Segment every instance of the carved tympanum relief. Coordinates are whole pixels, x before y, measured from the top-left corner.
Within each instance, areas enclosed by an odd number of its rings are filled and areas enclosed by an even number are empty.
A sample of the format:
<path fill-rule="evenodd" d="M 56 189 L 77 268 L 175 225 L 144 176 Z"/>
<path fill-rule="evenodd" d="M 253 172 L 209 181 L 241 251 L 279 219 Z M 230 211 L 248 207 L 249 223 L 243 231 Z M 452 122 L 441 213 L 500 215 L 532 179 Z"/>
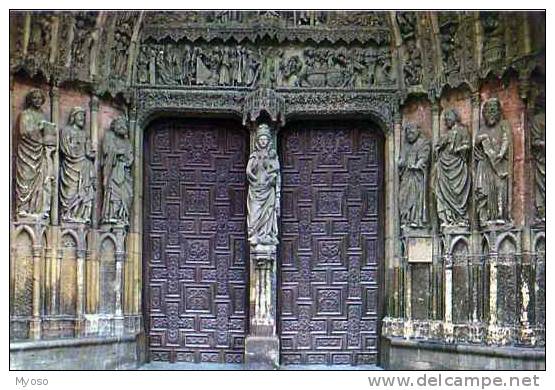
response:
<path fill-rule="evenodd" d="M 270 87 L 327 87 L 360 88 L 372 86 L 391 86 L 395 81 L 389 49 L 385 47 L 327 47 L 309 47 L 302 49 L 294 47 L 255 47 L 251 45 L 219 45 L 211 46 L 186 43 L 170 44 L 142 43 L 138 56 L 136 82 L 142 84 L 216 86 L 251 87 L 259 85 Z"/>
<path fill-rule="evenodd" d="M 34 89 L 26 95 L 26 107 L 19 116 L 18 130 L 19 134 L 16 163 L 16 205 L 18 217 L 33 217 L 46 219 L 50 216 L 51 196 L 53 181 L 52 155 L 56 149 L 57 133 L 56 125 L 47 121 L 42 110 L 46 98 L 42 90 Z"/>
<path fill-rule="evenodd" d="M 104 193 L 102 211 L 102 222 L 120 225 L 128 225 L 129 221 L 133 184 L 131 168 L 133 163 L 133 149 L 129 137 L 128 123 L 125 117 L 121 116 L 112 121 L 110 128 L 106 133 L 103 144 L 103 189 Z"/>
<path fill-rule="evenodd" d="M 423 228 L 429 225 L 427 200 L 429 169 L 431 146 L 429 139 L 422 133 L 420 127 L 414 123 L 407 123 L 404 127 L 404 140 L 398 164 L 400 179 L 399 202 L 399 207 L 401 226 L 416 228 Z"/>
<path fill-rule="evenodd" d="M 501 224 L 509 222 L 510 218 L 509 207 L 511 203 L 510 184 L 510 165 L 513 162 L 509 160 L 512 134 L 509 122 L 503 118 L 501 104 L 497 98 L 490 98 L 483 105 L 482 109 L 483 125 L 476 137 L 474 153 L 476 161 L 475 186 L 476 207 L 478 219 L 481 226 L 485 226 L 489 224 Z"/>
<path fill-rule="evenodd" d="M 468 165 L 468 157 L 471 146 L 470 137 L 467 128 L 461 123 L 458 112 L 453 108 L 444 113 L 444 120 L 447 131 L 439 140 L 435 147 L 437 155 L 436 172 L 436 184 L 437 212 L 442 226 L 451 225 L 457 225 L 468 226 L 468 215 L 467 208 L 471 185 L 470 171 Z"/>
<path fill-rule="evenodd" d="M 62 220 L 68 222 L 90 222 L 95 196 L 95 172 L 94 163 L 95 153 L 92 149 L 90 139 L 85 128 L 86 112 L 82 107 L 74 107 L 70 112 L 67 126 L 62 129 L 60 140 L 61 163 L 60 168 L 60 199 Z"/>

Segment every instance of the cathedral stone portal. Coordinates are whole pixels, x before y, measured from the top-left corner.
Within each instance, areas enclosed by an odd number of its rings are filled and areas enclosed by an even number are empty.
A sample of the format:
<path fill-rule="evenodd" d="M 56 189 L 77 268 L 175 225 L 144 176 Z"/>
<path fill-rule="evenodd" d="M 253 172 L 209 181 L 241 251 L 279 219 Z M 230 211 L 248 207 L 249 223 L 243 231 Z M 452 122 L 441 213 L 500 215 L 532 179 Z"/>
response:
<path fill-rule="evenodd" d="M 13 369 L 126 369 L 170 364 L 193 369 L 209 364 L 256 369 L 347 367 L 398 369 L 540 369 L 545 367 L 545 13 L 506 11 L 221 11 L 14 11 L 10 13 L 11 216 L 10 221 L 10 364 Z"/>

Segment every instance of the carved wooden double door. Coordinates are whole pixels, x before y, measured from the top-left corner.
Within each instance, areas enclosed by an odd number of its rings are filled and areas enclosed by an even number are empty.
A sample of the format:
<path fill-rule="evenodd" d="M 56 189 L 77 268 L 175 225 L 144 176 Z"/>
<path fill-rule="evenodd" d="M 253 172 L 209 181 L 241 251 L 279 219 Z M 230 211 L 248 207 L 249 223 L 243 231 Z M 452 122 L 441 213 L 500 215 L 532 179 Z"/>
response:
<path fill-rule="evenodd" d="M 248 133 L 229 122 L 198 122 L 183 119 L 154 122 L 146 136 L 145 174 L 145 228 L 144 232 L 145 292 L 145 316 L 150 357 L 151 361 L 188 362 L 241 363 L 244 359 L 244 340 L 247 329 L 247 256 L 245 244 L 246 216 L 246 194 L 245 171 L 248 154 Z"/>
<path fill-rule="evenodd" d="M 246 226 L 246 184 L 245 171 L 248 154 L 248 133 L 227 122 L 197 122 L 190 120 L 166 120 L 153 123 L 146 137 L 145 173 L 145 232 L 143 254 L 145 265 L 145 313 L 150 361 L 239 363 L 244 361 L 244 339 L 248 331 L 248 308 Z M 278 305 L 277 312 L 282 364 L 373 364 L 377 362 L 380 308 L 379 297 L 382 245 L 381 239 L 382 209 L 382 140 L 364 124 L 345 124 L 331 122 L 326 125 L 305 123 L 282 130 L 280 137 L 280 156 L 282 163 L 282 204 L 280 256 L 278 263 Z"/>
<path fill-rule="evenodd" d="M 332 122 L 325 126 L 304 123 L 300 129 L 294 125 L 282 132 L 282 218 L 279 305 L 279 326 L 282 364 L 377 364 L 380 306 L 380 280 L 382 207 L 382 139 L 364 124 L 347 125 Z"/>

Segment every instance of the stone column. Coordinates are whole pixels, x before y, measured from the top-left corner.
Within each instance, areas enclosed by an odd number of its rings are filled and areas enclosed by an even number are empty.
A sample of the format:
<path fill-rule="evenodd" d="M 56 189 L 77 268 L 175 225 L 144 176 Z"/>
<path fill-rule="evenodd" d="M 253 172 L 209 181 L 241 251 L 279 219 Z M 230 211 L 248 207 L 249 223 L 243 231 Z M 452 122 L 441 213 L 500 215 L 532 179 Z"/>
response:
<path fill-rule="evenodd" d="M 279 364 L 279 340 L 276 330 L 276 301 L 277 295 L 276 270 L 278 237 L 277 232 L 277 220 L 279 216 L 281 180 L 277 152 L 275 145 L 277 129 L 263 124 L 257 127 L 256 122 L 251 122 L 251 155 L 247 169 L 247 175 L 250 187 L 247 201 L 248 217 L 248 240 L 250 244 L 250 292 L 249 296 L 250 314 L 250 332 L 245 341 L 245 362 L 250 369 L 276 369 Z M 261 183 L 269 183 L 270 191 L 275 190 L 275 194 L 270 195 L 269 202 L 260 203 L 254 197 Z M 265 136 L 268 142 L 267 146 L 263 147 L 263 141 L 258 141 Z M 268 157 L 264 168 L 260 165 L 255 165 Z M 274 175 L 274 179 L 266 182 L 266 174 Z M 268 206 L 273 195 L 275 200 L 274 206 Z M 265 207 L 269 208 L 264 213 L 259 212 Z M 266 219 L 267 214 L 274 216 Z"/>
<path fill-rule="evenodd" d="M 32 305 L 32 319 L 30 324 L 29 335 L 31 340 L 37 340 L 41 338 L 41 272 L 41 264 L 43 247 L 40 243 L 39 245 L 33 245 L 32 251 L 33 263 L 33 282 Z"/>
<path fill-rule="evenodd" d="M 124 290 L 125 285 L 124 281 L 125 249 L 125 232 L 123 228 L 116 227 L 115 229 L 117 243 L 116 244 L 115 260 L 116 266 L 114 295 L 115 293 L 115 324 L 115 334 L 119 335 L 123 334 L 123 323 L 124 325 L 123 316 Z"/>
<path fill-rule="evenodd" d="M 445 278 L 444 291 L 444 333 L 445 341 L 450 342 L 453 340 L 453 322 L 452 303 L 453 295 L 452 272 L 453 260 L 451 254 L 447 254 L 443 257 L 444 261 Z"/>
<path fill-rule="evenodd" d="M 440 289 L 436 290 L 434 281 L 436 269 L 440 269 L 441 263 L 441 258 L 442 254 L 440 248 L 441 237 L 439 235 L 439 229 L 436 223 L 431 222 L 433 239 L 432 246 L 432 264 L 430 264 L 430 281 L 432 282 L 431 291 L 431 317 L 434 321 L 438 319 L 438 298 L 441 293 Z M 431 109 L 432 117 L 432 141 L 431 172 L 433 172 L 436 165 L 436 155 L 433 151 L 441 135 L 441 108 L 439 100 L 435 100 L 432 105 Z M 437 215 L 437 206 L 433 196 L 429 196 L 429 211 L 430 221 L 433 221 L 432 215 L 433 216 Z M 434 184 L 430 182 L 429 190 L 431 195 L 434 188 Z"/>
<path fill-rule="evenodd" d="M 50 300 L 46 303 L 49 307 L 49 314 L 56 314 L 57 307 L 56 306 L 58 289 L 58 262 L 57 264 L 58 257 L 57 252 L 60 251 L 59 247 L 60 237 L 59 216 L 58 209 L 59 187 L 59 147 L 56 147 L 53 156 L 54 185 L 52 189 L 50 218 L 52 226 L 48 228 L 50 233 L 49 238 L 50 248 L 47 252 L 46 259 L 46 285 L 47 293 L 45 298 Z M 50 122 L 60 125 L 60 92 L 55 80 L 50 90 L 51 115 Z M 56 134 L 58 138 L 56 144 L 59 145 L 59 130 Z"/>
<path fill-rule="evenodd" d="M 99 98 L 95 95 L 91 95 L 89 104 L 90 108 L 90 133 L 91 147 L 94 152 L 96 152 L 96 157 L 94 161 L 95 171 L 97 174 L 95 179 L 96 181 L 96 187 L 95 202 L 93 202 L 93 208 L 91 214 L 91 224 L 93 229 L 98 227 L 98 207 L 100 188 L 100 157 L 98 147 L 99 143 L 98 134 L 98 124 L 99 120 L 98 116 L 99 106 Z"/>
<path fill-rule="evenodd" d="M 86 250 L 83 248 L 77 249 L 77 286 L 76 309 L 76 321 L 75 330 L 77 335 L 80 335 L 84 330 L 83 324 L 84 316 L 85 288 L 85 271 L 84 266 Z M 82 237 L 85 235 L 81 232 Z M 83 243 L 80 245 L 84 245 L 84 241 Z"/>
<path fill-rule="evenodd" d="M 58 220 L 58 186 L 59 164 L 59 138 L 60 132 L 56 130 L 56 147 L 52 155 L 52 169 L 54 178 L 52 191 L 50 217 L 52 226 L 57 226 L 59 221 Z M 60 122 L 59 113 L 59 96 L 60 98 L 59 89 L 56 85 L 53 85 L 50 91 L 51 105 L 51 122 L 56 124 L 59 126 Z"/>
<path fill-rule="evenodd" d="M 489 262 L 489 315 L 487 331 L 487 344 L 496 344 L 498 340 L 497 301 L 497 280 L 498 282 L 497 273 L 497 264 L 498 260 L 497 253 L 490 251 Z"/>

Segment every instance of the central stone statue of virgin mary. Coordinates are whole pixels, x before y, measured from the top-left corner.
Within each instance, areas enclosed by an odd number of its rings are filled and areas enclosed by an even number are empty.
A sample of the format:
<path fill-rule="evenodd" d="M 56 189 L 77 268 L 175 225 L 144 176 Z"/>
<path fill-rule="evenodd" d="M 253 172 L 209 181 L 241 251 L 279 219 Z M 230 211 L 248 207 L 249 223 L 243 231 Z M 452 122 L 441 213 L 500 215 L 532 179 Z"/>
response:
<path fill-rule="evenodd" d="M 280 167 L 276 152 L 273 148 L 271 140 L 272 138 L 270 128 L 265 124 L 260 124 L 256 132 L 254 152 L 250 156 L 247 166 L 246 172 L 249 185 L 247 205 L 248 211 L 248 240 L 252 246 L 265 246 L 278 244 L 278 234 L 277 221 L 279 209 Z"/>

